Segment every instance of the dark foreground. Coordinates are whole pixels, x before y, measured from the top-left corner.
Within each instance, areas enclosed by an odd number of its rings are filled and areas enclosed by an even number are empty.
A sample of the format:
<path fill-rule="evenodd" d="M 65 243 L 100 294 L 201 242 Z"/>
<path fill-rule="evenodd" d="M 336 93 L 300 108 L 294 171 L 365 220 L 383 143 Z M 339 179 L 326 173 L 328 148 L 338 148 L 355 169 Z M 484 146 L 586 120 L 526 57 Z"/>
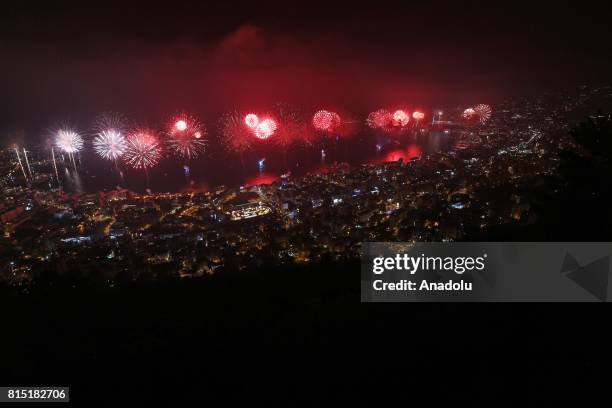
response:
<path fill-rule="evenodd" d="M 250 405 L 260 401 L 276 401 L 288 406 L 303 404 L 318 406 L 331 401 L 373 406 L 389 398 L 408 404 L 423 399 L 432 403 L 460 401 L 510 406 L 582 401 L 603 388 L 607 378 L 597 374 L 610 350 L 605 304 L 360 304 L 358 264 L 298 270 L 253 273 L 239 276 L 221 276 L 185 282 L 164 282 L 114 290 L 86 290 L 60 289 L 35 291 L 32 295 L 5 294 L 2 298 L 2 385 L 70 385 L 72 405 L 120 406 L 124 402 L 141 405 L 188 406 L 221 400 L 224 405 Z"/>

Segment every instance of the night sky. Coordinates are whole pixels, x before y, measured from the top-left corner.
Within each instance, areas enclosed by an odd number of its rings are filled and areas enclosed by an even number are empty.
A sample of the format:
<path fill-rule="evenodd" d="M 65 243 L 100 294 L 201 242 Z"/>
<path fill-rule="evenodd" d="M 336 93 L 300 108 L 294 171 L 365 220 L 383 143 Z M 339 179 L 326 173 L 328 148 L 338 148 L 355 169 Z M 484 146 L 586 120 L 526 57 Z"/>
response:
<path fill-rule="evenodd" d="M 518 2 L 499 4 L 485 1 L 423 2 L 419 5 L 383 2 L 353 3 L 311 2 L 296 4 L 292 2 L 165 2 L 161 5 L 130 2 L 130 6 L 104 1 L 91 6 L 79 3 L 3 5 L 0 21 L 1 83 L 0 130 L 4 139 L 7 133 L 23 128 L 29 137 L 36 137 L 47 127 L 65 120 L 84 127 L 99 111 L 119 111 L 140 122 L 159 123 L 176 111 L 187 110 L 213 123 L 221 112 L 234 108 L 267 106 L 280 101 L 311 107 L 332 105 L 363 113 L 387 104 L 404 103 L 426 107 L 456 103 L 494 103 L 498 100 L 576 85 L 609 83 L 612 61 L 610 12 L 584 2 L 574 5 L 534 6 Z"/>

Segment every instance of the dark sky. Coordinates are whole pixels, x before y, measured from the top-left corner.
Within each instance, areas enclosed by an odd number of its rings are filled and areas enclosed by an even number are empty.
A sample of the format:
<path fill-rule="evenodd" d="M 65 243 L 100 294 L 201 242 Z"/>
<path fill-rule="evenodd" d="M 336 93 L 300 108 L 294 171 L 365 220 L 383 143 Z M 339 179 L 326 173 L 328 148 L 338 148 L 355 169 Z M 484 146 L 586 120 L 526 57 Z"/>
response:
<path fill-rule="evenodd" d="M 120 111 L 140 122 L 158 123 L 174 111 L 187 110 L 202 117 L 205 122 L 214 122 L 219 113 L 234 107 L 250 108 L 285 102 L 308 106 L 330 105 L 363 112 L 393 103 L 427 107 L 440 104 L 486 102 L 584 83 L 607 83 L 612 72 L 611 13 L 587 2 L 531 6 L 527 3 L 515 2 L 423 1 L 418 3 L 370 1 L 366 3 L 332 2 L 215 2 L 201 1 L 190 3 L 175 1 L 121 4 L 108 1 L 67 3 L 59 1 L 37 6 L 34 2 L 3 6 L 0 22 L 1 82 L 0 129 L 3 133 L 22 128 L 32 135 L 62 120 L 85 126 L 99 111 Z"/>

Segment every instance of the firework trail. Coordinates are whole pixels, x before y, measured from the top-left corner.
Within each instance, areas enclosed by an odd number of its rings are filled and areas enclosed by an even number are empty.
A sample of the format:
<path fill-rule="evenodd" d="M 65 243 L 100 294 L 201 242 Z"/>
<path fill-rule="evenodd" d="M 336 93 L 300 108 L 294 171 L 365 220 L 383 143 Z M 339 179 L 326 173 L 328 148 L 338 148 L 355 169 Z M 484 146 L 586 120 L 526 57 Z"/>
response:
<path fill-rule="evenodd" d="M 58 185 L 60 185 L 60 181 L 57 168 L 55 155 L 53 146 L 51 146 L 52 158 L 55 172 L 56 176 L 56 179 L 58 183 Z"/>
<path fill-rule="evenodd" d="M 23 173 L 25 181 L 27 182 L 28 180 L 24 167 L 23 167 L 19 152 L 17 145 L 16 147 L 15 145 L 14 149 L 16 153 L 19 165 Z"/>
<path fill-rule="evenodd" d="M 24 155 L 28 170 L 30 177 L 33 178 L 33 176 L 29 161 L 27 154 L 27 152 L 25 148 L 23 148 L 23 151 Z"/>

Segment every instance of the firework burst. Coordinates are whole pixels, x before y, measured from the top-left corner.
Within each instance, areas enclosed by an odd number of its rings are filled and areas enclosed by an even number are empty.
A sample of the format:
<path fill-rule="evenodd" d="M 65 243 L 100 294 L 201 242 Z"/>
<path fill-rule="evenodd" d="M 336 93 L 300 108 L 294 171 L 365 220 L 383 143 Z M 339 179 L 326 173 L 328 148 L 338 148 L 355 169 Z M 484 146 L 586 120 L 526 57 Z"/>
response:
<path fill-rule="evenodd" d="M 121 131 L 113 129 L 99 131 L 93 141 L 93 147 L 95 152 L 103 159 L 115 161 L 121 157 L 125 152 L 127 146 L 125 138 L 121 132 Z"/>
<path fill-rule="evenodd" d="M 126 125 L 125 127 L 126 119 L 120 114 L 112 112 L 108 112 L 99 116 L 95 121 L 93 127 L 94 136 L 93 143 L 94 151 L 103 159 L 115 161 L 121 157 L 124 153 L 126 148 L 125 133 Z"/>
<path fill-rule="evenodd" d="M 174 153 L 181 157 L 187 158 L 195 158 L 205 150 L 206 146 L 205 135 L 206 137 L 206 128 L 194 118 L 185 114 L 181 114 L 171 119 L 167 127 L 167 133 L 169 138 L 168 143 Z"/>
<path fill-rule="evenodd" d="M 157 137 L 153 131 L 146 129 L 138 129 L 130 134 L 127 139 L 125 152 L 123 157 L 126 163 L 135 169 L 147 169 L 155 166 L 161 158 L 162 149 Z"/>
<path fill-rule="evenodd" d="M 26 181 L 26 183 L 28 179 L 20 157 L 19 150 L 18 146 L 16 145 L 13 146 L 14 151 L 15 151 L 19 166 L 21 168 L 24 178 Z"/>
<path fill-rule="evenodd" d="M 297 144 L 309 144 L 311 137 L 308 127 L 303 119 L 302 113 L 296 108 L 283 104 L 278 104 L 275 115 L 277 119 L 278 127 L 275 134 L 274 143 L 284 148 Z"/>
<path fill-rule="evenodd" d="M 462 114 L 462 117 L 466 119 L 471 119 L 476 115 L 476 111 L 472 108 L 468 108 L 464 110 Z"/>
<path fill-rule="evenodd" d="M 491 117 L 492 113 L 492 110 L 490 106 L 485 104 L 480 104 L 476 106 L 475 106 L 473 110 L 478 119 L 478 121 L 482 124 L 486 123 Z"/>
<path fill-rule="evenodd" d="M 226 150 L 230 152 L 243 153 L 252 148 L 253 130 L 246 124 L 244 115 L 236 111 L 224 114 L 219 122 L 219 129 L 222 138 L 222 142 L 225 146 Z"/>
<path fill-rule="evenodd" d="M 399 109 L 394 112 L 392 118 L 392 125 L 395 127 L 404 127 L 408 125 L 410 118 L 408 114 L 403 110 Z"/>
<path fill-rule="evenodd" d="M 400 109 L 393 111 L 393 113 L 385 109 L 380 109 L 374 112 L 373 112 L 368 115 L 366 122 L 370 128 L 380 130 L 392 134 L 400 134 L 407 130 L 410 117 L 408 113 L 404 110 Z"/>
<path fill-rule="evenodd" d="M 254 135 L 258 138 L 264 140 L 269 138 L 274 135 L 278 127 L 278 126 L 275 120 L 270 118 L 266 118 L 261 121 L 257 126 L 254 131 Z"/>
<path fill-rule="evenodd" d="M 331 112 L 326 110 L 319 110 L 313 115 L 312 122 L 314 128 L 319 131 L 326 132 L 330 133 L 338 130 L 342 123 L 340 115 L 335 112 Z"/>
<path fill-rule="evenodd" d="M 252 113 L 250 113 L 246 115 L 244 120 L 246 125 L 251 129 L 253 129 L 253 130 L 258 126 L 259 122 L 259 118 L 256 114 Z"/>
<path fill-rule="evenodd" d="M 69 154 L 73 154 L 79 152 L 83 147 L 83 140 L 81 136 L 75 131 L 66 127 L 58 129 L 55 133 L 55 145 L 64 152 Z"/>
<path fill-rule="evenodd" d="M 369 127 L 375 129 L 381 129 L 385 130 L 390 127 L 393 121 L 393 115 L 388 111 L 384 109 L 380 109 L 376 111 L 369 114 L 366 121 Z"/>

